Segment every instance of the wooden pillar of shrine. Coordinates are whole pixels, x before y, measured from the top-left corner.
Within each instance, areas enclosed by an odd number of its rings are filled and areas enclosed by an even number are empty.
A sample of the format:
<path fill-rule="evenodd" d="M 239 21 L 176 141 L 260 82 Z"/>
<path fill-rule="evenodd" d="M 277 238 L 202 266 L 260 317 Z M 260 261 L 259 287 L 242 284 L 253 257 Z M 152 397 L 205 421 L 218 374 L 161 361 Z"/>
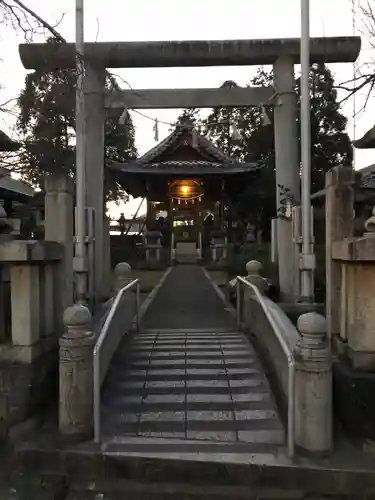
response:
<path fill-rule="evenodd" d="M 154 214 L 153 205 L 151 201 L 147 200 L 146 209 L 146 227 L 149 228 L 154 222 Z"/>

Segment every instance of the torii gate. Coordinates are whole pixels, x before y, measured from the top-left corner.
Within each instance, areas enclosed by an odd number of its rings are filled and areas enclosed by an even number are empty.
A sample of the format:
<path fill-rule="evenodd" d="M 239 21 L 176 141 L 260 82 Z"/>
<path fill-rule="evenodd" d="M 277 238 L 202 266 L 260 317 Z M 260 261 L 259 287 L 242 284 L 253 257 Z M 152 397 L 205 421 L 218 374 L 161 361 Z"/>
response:
<path fill-rule="evenodd" d="M 266 104 L 274 104 L 277 209 L 282 209 L 282 193 L 279 186 L 285 187 L 296 202 L 300 201 L 300 166 L 298 145 L 294 66 L 300 62 L 300 38 L 281 39 L 142 42 L 120 42 L 86 43 L 84 51 L 86 72 L 85 77 L 86 158 L 87 178 L 87 205 L 95 209 L 95 299 L 100 300 L 104 293 L 103 286 L 107 271 L 103 266 L 104 245 L 103 230 L 104 211 L 103 188 L 104 164 L 104 129 L 105 109 L 114 107 L 139 108 L 199 108 L 221 106 L 260 106 Z M 239 65 L 273 65 L 274 88 L 240 88 L 161 90 L 127 90 L 120 92 L 104 92 L 105 68 L 233 66 Z M 22 63 L 26 69 L 52 69 L 61 68 L 72 69 L 76 67 L 75 44 L 20 44 L 19 51 Z M 333 63 L 354 62 L 358 57 L 361 45 L 360 37 L 310 38 L 310 62 Z M 279 217 L 277 227 L 279 278 L 281 293 L 286 300 L 293 298 L 293 281 L 294 267 L 291 219 Z"/>

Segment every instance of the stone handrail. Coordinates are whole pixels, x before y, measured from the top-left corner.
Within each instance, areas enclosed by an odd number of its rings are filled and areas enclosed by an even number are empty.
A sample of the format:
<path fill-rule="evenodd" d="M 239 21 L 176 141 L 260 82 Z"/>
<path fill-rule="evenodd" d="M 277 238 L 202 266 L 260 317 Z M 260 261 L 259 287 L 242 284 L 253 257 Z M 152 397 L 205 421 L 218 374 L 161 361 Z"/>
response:
<path fill-rule="evenodd" d="M 107 373 L 111 360 L 119 345 L 124 335 L 126 327 L 124 324 L 124 318 L 121 316 L 120 324 L 116 325 L 116 318 L 127 292 L 133 292 L 134 288 L 136 291 L 135 300 L 136 298 L 136 329 L 139 330 L 140 292 L 140 287 L 139 278 L 126 284 L 123 288 L 119 290 L 108 313 L 94 348 L 93 353 L 93 358 L 94 410 L 94 438 L 96 443 L 99 443 L 101 438 L 101 423 L 100 419 L 101 401 L 101 387 Z M 134 315 L 132 311 L 130 311 L 131 316 L 130 321 L 132 322 Z"/>
<path fill-rule="evenodd" d="M 247 288 L 252 290 L 254 297 L 260 305 L 266 318 L 271 326 L 274 335 L 284 354 L 288 368 L 287 372 L 288 376 L 287 388 L 282 385 L 286 391 L 288 410 L 288 415 L 287 419 L 288 427 L 287 435 L 288 449 L 290 456 L 293 457 L 295 452 L 295 442 L 294 438 L 295 434 L 295 398 L 294 394 L 295 388 L 295 364 L 294 349 L 293 342 L 285 340 L 289 329 L 295 330 L 295 337 L 299 339 L 299 334 L 288 318 L 284 318 L 285 314 L 269 299 L 262 295 L 257 287 L 249 281 L 241 277 L 237 277 L 237 309 L 238 321 L 240 324 L 241 298 L 241 285 L 245 285 Z M 285 371 L 278 372 L 278 377 L 283 381 Z M 286 331 L 286 325 L 288 328 Z"/>
<path fill-rule="evenodd" d="M 266 286 L 264 278 L 260 274 L 262 266 L 258 261 L 249 261 L 246 266 L 248 276 L 244 278 L 240 277 L 236 278 L 237 300 L 237 325 L 256 338 L 256 345 L 265 357 L 264 361 L 279 395 L 287 408 L 288 442 L 289 455 L 293 456 L 297 447 L 309 453 L 327 454 L 332 448 L 332 367 L 331 352 L 327 338 L 325 318 L 319 314 L 312 312 L 299 316 L 296 328 L 284 311 L 264 294 Z"/>

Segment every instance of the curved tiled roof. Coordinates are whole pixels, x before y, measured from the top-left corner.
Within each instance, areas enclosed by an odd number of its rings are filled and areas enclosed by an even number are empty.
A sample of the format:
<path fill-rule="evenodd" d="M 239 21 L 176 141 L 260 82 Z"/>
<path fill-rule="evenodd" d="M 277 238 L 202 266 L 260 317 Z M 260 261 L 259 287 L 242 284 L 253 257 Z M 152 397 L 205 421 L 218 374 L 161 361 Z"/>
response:
<path fill-rule="evenodd" d="M 7 134 L 0 130 L 0 150 L 1 152 L 16 151 L 20 148 L 21 144 L 16 141 L 12 140 Z"/>
<path fill-rule="evenodd" d="M 122 164 L 115 164 L 111 167 L 117 170 L 119 170 L 125 173 L 165 174 L 165 173 L 181 175 L 191 175 L 196 173 L 203 174 L 232 174 L 257 170 L 259 167 L 257 163 L 232 163 L 215 162 L 199 160 L 170 160 L 172 161 L 156 162 L 150 162 L 140 166 L 138 162 Z"/>
<path fill-rule="evenodd" d="M 151 162 L 159 156 L 166 152 L 178 142 L 183 134 L 187 132 L 191 132 L 194 128 L 192 124 L 179 124 L 170 135 L 138 159 L 136 163 L 143 165 Z M 204 151 L 214 158 L 221 162 L 230 163 L 235 163 L 235 161 L 229 157 L 204 136 L 197 134 L 197 143 L 200 149 Z"/>
<path fill-rule="evenodd" d="M 235 174 L 253 171 L 257 170 L 260 166 L 256 163 L 242 163 L 227 156 L 224 152 L 205 137 L 197 133 L 193 140 L 192 133 L 194 126 L 192 123 L 186 122 L 176 126 L 175 130 L 166 138 L 142 156 L 136 160 L 125 163 L 114 163 L 109 167 L 113 170 L 124 175 L 131 174 L 136 174 L 140 175 L 144 174 L 169 175 L 184 176 L 226 174 Z M 195 157 L 198 156 L 198 159 L 181 159 L 181 153 L 176 155 L 176 159 L 173 159 L 173 154 L 179 147 L 183 140 L 188 142 L 185 145 L 189 146 L 195 150 Z"/>

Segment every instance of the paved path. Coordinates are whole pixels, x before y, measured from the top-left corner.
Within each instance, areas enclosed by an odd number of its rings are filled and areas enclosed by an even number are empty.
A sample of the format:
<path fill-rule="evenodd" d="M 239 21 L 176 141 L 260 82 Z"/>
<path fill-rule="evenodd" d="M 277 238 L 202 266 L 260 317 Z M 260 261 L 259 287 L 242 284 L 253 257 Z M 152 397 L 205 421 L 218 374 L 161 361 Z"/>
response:
<path fill-rule="evenodd" d="M 213 288 L 212 283 L 208 280 L 201 267 L 196 265 L 181 265 L 174 267 L 167 277 L 163 285 L 147 311 L 143 321 L 144 327 L 149 328 L 173 329 L 177 328 L 194 329 L 219 328 L 235 329 L 235 321 Z"/>
<path fill-rule="evenodd" d="M 123 344 L 114 359 L 111 371 L 104 387 L 102 415 L 103 431 L 107 440 L 116 441 L 131 438 L 164 438 L 181 446 L 207 443 L 246 444 L 249 451 L 268 451 L 284 443 L 284 431 L 273 400 L 268 383 L 256 354 L 244 334 L 234 331 L 233 318 L 223 304 L 212 285 L 199 267 L 191 266 L 174 267 L 167 278 L 150 308 L 147 320 L 148 328 Z M 175 288 L 180 283 L 179 294 Z M 196 328 L 201 322 L 205 327 Z M 172 328 L 167 322 L 171 318 Z"/>

